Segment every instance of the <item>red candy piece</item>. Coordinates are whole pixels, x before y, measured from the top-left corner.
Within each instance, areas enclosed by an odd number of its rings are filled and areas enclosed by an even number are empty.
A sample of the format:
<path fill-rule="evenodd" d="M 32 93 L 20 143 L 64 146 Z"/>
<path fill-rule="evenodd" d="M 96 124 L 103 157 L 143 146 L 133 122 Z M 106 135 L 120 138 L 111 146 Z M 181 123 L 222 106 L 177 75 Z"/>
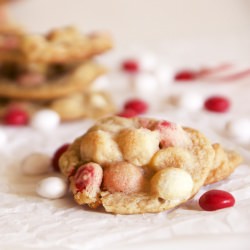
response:
<path fill-rule="evenodd" d="M 226 112 L 229 110 L 230 106 L 230 102 L 227 98 L 220 96 L 214 96 L 209 98 L 205 101 L 204 106 L 205 108 L 210 111 L 217 112 L 221 113 Z"/>
<path fill-rule="evenodd" d="M 68 148 L 70 144 L 65 144 L 63 145 L 56 150 L 52 158 L 52 166 L 55 171 L 59 172 L 59 160 L 61 156 Z"/>
<path fill-rule="evenodd" d="M 178 72 L 175 76 L 175 80 L 178 81 L 191 81 L 196 79 L 197 75 L 197 73 L 193 71 L 189 70 L 185 70 Z"/>
<path fill-rule="evenodd" d="M 18 126 L 27 125 L 29 121 L 29 117 L 28 113 L 24 110 L 19 108 L 12 108 L 7 111 L 8 112 L 4 115 L 3 120 L 4 124 L 9 125 Z"/>
<path fill-rule="evenodd" d="M 132 59 L 131 59 L 124 61 L 122 64 L 122 69 L 127 72 L 131 73 L 135 73 L 139 71 L 139 65 L 137 61 Z"/>
<path fill-rule="evenodd" d="M 144 101 L 139 99 L 134 99 L 127 101 L 124 106 L 124 109 L 127 110 L 133 110 L 138 114 L 142 114 L 146 112 L 147 112 L 148 108 L 148 104 Z"/>
<path fill-rule="evenodd" d="M 129 118 L 137 116 L 138 114 L 135 110 L 131 109 L 126 109 L 121 112 L 116 115 L 118 116 L 126 118 Z"/>
<path fill-rule="evenodd" d="M 225 191 L 219 190 L 212 190 L 208 191 L 201 196 L 199 200 L 199 204 L 202 209 L 208 211 L 212 211 L 229 207 L 231 207 L 235 204 L 235 200 L 233 196 L 229 193 Z"/>

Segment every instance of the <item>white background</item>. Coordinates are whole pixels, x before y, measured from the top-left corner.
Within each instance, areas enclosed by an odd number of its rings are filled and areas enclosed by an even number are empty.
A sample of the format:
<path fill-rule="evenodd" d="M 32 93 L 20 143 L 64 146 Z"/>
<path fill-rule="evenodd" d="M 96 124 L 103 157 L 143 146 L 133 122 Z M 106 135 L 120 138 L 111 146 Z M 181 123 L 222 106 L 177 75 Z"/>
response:
<path fill-rule="evenodd" d="M 21 0 L 16 4 L 12 4 L 11 11 L 14 18 L 29 30 L 35 32 L 44 32 L 54 27 L 58 27 L 66 25 L 75 25 L 84 31 L 106 30 L 111 32 L 115 40 L 117 50 L 135 46 L 143 46 L 147 49 L 152 50 L 158 53 L 166 52 L 171 57 L 180 56 L 182 60 L 186 60 L 185 57 L 195 57 L 201 60 L 211 60 L 215 58 L 242 61 L 248 61 L 250 57 L 250 0 L 218 0 L 214 1 L 208 0 L 93 0 L 89 1 L 83 0 Z M 170 53 L 174 50 L 174 56 Z"/>

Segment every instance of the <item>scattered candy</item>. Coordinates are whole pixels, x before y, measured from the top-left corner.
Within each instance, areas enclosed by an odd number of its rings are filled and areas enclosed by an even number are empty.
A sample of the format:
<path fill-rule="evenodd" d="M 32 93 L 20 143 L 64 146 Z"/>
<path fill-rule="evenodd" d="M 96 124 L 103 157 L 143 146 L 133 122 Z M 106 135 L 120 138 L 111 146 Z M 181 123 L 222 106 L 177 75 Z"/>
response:
<path fill-rule="evenodd" d="M 39 182 L 36 189 L 36 193 L 40 196 L 44 198 L 53 199 L 57 199 L 62 197 L 67 193 L 68 187 L 68 186 L 65 180 L 59 177 L 49 177 L 44 179 Z"/>
<path fill-rule="evenodd" d="M 158 62 L 157 59 L 157 57 L 152 53 L 144 53 L 142 54 L 137 56 L 137 60 L 138 60 L 140 66 L 140 70 L 142 71 L 151 72 L 155 70 Z"/>
<path fill-rule="evenodd" d="M 48 109 L 44 109 L 44 110 L 39 111 L 34 114 L 31 120 L 31 126 L 36 129 L 44 131 L 47 131 L 55 129 L 60 123 L 60 118 L 59 114 L 52 110 Z"/>
<path fill-rule="evenodd" d="M 182 70 L 184 71 L 180 71 L 176 73 L 175 78 L 176 81 L 192 81 L 196 79 L 196 75 L 197 76 L 195 71 L 189 70 Z"/>
<path fill-rule="evenodd" d="M 138 114 L 135 110 L 131 109 L 126 109 L 117 114 L 117 116 L 123 117 L 125 118 L 129 118 L 137 116 Z"/>
<path fill-rule="evenodd" d="M 147 103 L 145 101 L 138 99 L 134 99 L 127 101 L 124 105 L 124 110 L 130 109 L 128 110 L 133 110 L 138 114 L 142 114 L 147 112 L 149 107 Z"/>
<path fill-rule="evenodd" d="M 227 122 L 225 127 L 226 129 L 227 135 L 235 139 L 240 142 L 245 143 L 250 142 L 250 119 L 246 118 L 239 118 L 241 119 L 237 119 Z"/>
<path fill-rule="evenodd" d="M 132 73 L 137 73 L 139 70 L 139 64 L 136 60 L 132 59 L 129 59 L 125 60 L 122 64 L 122 68 L 125 72 Z"/>
<path fill-rule="evenodd" d="M 220 96 L 214 96 L 210 97 L 206 100 L 205 101 L 204 105 L 205 109 L 211 111 L 216 112 L 223 113 L 228 111 L 230 107 L 230 101 L 226 97 Z"/>
<path fill-rule="evenodd" d="M 65 144 L 61 146 L 55 151 L 55 152 L 52 158 L 52 166 L 55 171 L 59 171 L 59 160 L 61 156 L 68 148 L 70 144 Z"/>
<path fill-rule="evenodd" d="M 27 125 L 29 121 L 29 117 L 28 113 L 24 110 L 20 108 L 10 108 L 5 114 L 3 118 L 3 123 L 7 125 L 18 126 L 20 126 Z"/>
<path fill-rule="evenodd" d="M 133 83 L 132 81 L 134 91 L 142 96 L 149 96 L 151 97 L 153 93 L 155 93 L 158 89 L 158 84 L 157 80 L 154 76 L 154 75 L 147 73 L 139 73 L 141 74 L 136 74 L 133 79 Z"/>
<path fill-rule="evenodd" d="M 51 165 L 51 160 L 49 156 L 44 154 L 38 153 L 35 153 L 28 155 L 23 161 L 21 165 L 21 170 L 23 174 L 28 175 L 39 175 L 43 174 L 48 173 L 49 169 Z"/>
<path fill-rule="evenodd" d="M 201 94 L 193 92 L 188 92 L 180 94 L 177 96 L 175 96 L 173 101 L 175 105 L 181 108 L 191 111 L 197 111 L 202 109 L 204 101 L 203 97 Z"/>
<path fill-rule="evenodd" d="M 160 86 L 164 87 L 165 86 L 172 82 L 173 82 L 174 78 L 174 72 L 172 68 L 167 65 L 160 65 L 155 69 L 154 73 L 156 80 L 159 82 Z"/>
<path fill-rule="evenodd" d="M 233 196 L 229 193 L 225 191 L 219 190 L 212 190 L 208 191 L 201 196 L 199 200 L 199 204 L 202 209 L 208 211 L 212 211 L 225 208 L 234 206 L 235 202 L 235 200 Z"/>

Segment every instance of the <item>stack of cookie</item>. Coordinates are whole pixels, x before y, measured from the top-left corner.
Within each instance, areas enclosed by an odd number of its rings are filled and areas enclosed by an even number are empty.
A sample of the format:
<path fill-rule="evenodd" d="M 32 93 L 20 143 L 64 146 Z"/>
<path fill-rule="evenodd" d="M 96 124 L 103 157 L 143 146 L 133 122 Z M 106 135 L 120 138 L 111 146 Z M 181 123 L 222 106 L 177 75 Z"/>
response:
<path fill-rule="evenodd" d="M 19 33 L 14 36 L 4 36 L 5 40 L 2 43 L 0 57 L 0 117 L 4 115 L 8 110 L 14 106 L 25 110 L 31 116 L 38 110 L 48 108 L 58 112 L 62 121 L 66 121 L 78 119 L 85 117 L 96 118 L 114 112 L 114 107 L 107 93 L 101 92 L 92 92 L 91 86 L 95 79 L 105 73 L 106 69 L 94 61 L 93 57 L 103 53 L 112 48 L 112 41 L 108 34 L 104 33 L 96 33 L 85 35 L 73 27 L 65 27 L 67 28 L 56 29 L 45 35 L 34 35 Z"/>

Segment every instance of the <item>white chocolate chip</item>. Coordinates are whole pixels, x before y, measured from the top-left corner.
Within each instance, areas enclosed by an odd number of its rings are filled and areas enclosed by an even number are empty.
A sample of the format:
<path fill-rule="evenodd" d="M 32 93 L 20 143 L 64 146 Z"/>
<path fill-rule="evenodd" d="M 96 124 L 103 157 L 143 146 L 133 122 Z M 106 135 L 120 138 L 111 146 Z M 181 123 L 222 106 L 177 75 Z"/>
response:
<path fill-rule="evenodd" d="M 68 188 L 67 184 L 64 179 L 63 179 L 59 177 L 49 177 L 44 179 L 39 182 L 36 189 L 36 193 L 40 196 L 44 198 L 53 199 L 57 199 L 63 197 L 67 192 Z"/>
<path fill-rule="evenodd" d="M 153 71 L 156 67 L 158 62 L 157 57 L 152 53 L 143 53 L 140 55 L 138 55 L 137 61 L 138 61 L 140 66 L 140 70 L 145 71 L 149 71 L 149 72 Z"/>
<path fill-rule="evenodd" d="M 241 143 L 249 143 L 250 141 L 250 119 L 245 118 L 242 118 L 238 119 L 232 120 L 227 123 L 225 127 L 228 135 L 229 136 L 234 139 Z"/>
<path fill-rule="evenodd" d="M 152 194 L 156 195 L 161 198 L 166 199 L 187 199 L 190 197 L 193 187 L 193 182 L 192 178 L 189 173 L 183 170 L 184 169 L 169 167 L 171 168 L 166 168 L 159 171 L 154 175 L 151 181 L 151 190 Z"/>
<path fill-rule="evenodd" d="M 165 87 L 169 84 L 173 82 L 174 78 L 174 70 L 170 67 L 167 65 L 160 65 L 155 69 L 154 74 L 157 80 L 160 84 L 160 86 Z"/>
<path fill-rule="evenodd" d="M 58 113 L 50 109 L 46 109 L 39 111 L 33 115 L 31 122 L 31 126 L 36 129 L 43 131 L 49 131 L 54 129 L 58 127 L 60 123 L 60 117 Z"/>
<path fill-rule="evenodd" d="M 133 79 L 133 85 L 135 92 L 143 96 L 148 96 L 152 97 L 152 96 L 158 89 L 158 84 L 156 79 L 152 74 L 146 73 L 142 73 L 135 75 Z"/>
<path fill-rule="evenodd" d="M 51 158 L 47 155 L 39 153 L 34 153 L 29 155 L 23 160 L 23 161 L 21 164 L 21 170 L 23 174 L 28 175 L 39 175 L 43 174 L 48 173 L 49 169 L 51 165 Z"/>
<path fill-rule="evenodd" d="M 179 94 L 179 95 L 174 97 L 174 103 L 176 106 L 185 110 L 193 111 L 197 111 L 202 109 L 204 103 L 204 99 L 202 95 L 198 93 L 194 92 L 187 92 L 185 93 Z"/>
<path fill-rule="evenodd" d="M 101 130 L 96 130 L 98 131 L 93 131 L 88 133 L 83 136 L 81 141 L 80 152 L 82 159 L 95 162 L 102 165 L 108 162 L 121 161 L 122 159 L 122 154 L 118 146 L 109 133 L 105 132 Z"/>

